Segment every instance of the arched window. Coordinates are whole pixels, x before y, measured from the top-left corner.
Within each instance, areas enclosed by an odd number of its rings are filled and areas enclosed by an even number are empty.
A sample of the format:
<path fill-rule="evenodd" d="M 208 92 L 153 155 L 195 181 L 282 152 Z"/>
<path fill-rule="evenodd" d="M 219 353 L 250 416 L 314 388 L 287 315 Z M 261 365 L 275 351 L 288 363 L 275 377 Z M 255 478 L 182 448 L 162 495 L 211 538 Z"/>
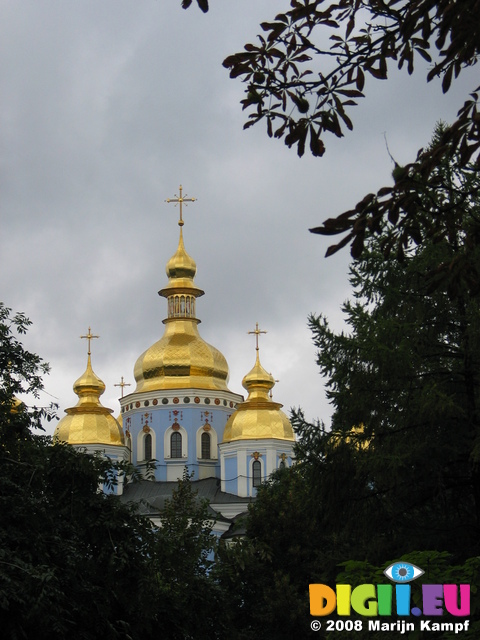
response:
<path fill-rule="evenodd" d="M 171 448 L 171 458 L 182 458 L 182 438 L 181 434 L 176 431 L 171 434 L 170 442 Z"/>
<path fill-rule="evenodd" d="M 205 432 L 201 434 L 201 458 L 204 459 L 210 459 L 211 457 L 211 442 L 209 433 Z"/>
<path fill-rule="evenodd" d="M 130 435 L 126 435 L 125 440 L 126 446 L 128 450 L 128 461 L 131 462 L 132 460 L 132 442 L 131 437 Z"/>
<path fill-rule="evenodd" d="M 252 467 L 253 487 L 257 487 L 260 486 L 261 482 L 261 465 L 260 461 L 256 460 L 255 460 L 252 465 Z"/>
<path fill-rule="evenodd" d="M 144 442 L 144 460 L 148 461 L 152 459 L 152 435 L 149 433 L 145 435 Z"/>

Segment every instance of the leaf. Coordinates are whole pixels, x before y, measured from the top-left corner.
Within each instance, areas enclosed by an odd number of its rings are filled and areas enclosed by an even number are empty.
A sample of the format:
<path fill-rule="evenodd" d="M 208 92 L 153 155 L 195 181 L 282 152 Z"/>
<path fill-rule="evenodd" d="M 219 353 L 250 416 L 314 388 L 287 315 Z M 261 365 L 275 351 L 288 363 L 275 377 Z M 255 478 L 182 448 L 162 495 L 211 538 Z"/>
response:
<path fill-rule="evenodd" d="M 392 188 L 390 187 L 383 187 L 377 192 L 377 196 L 380 197 L 382 197 L 386 195 L 390 195 L 392 192 Z"/>
<path fill-rule="evenodd" d="M 421 48 L 417 48 L 416 50 L 426 61 L 430 63 L 432 60 L 431 56 L 430 55 L 425 49 Z"/>
<path fill-rule="evenodd" d="M 362 92 L 364 87 L 365 81 L 365 76 L 361 67 L 358 67 L 356 81 L 357 90 L 361 92 Z"/>
<path fill-rule="evenodd" d="M 264 31 L 270 31 L 268 38 L 268 42 L 272 42 L 278 39 L 281 34 L 285 31 L 287 25 L 279 23 L 267 23 L 265 22 L 260 25 Z"/>
<path fill-rule="evenodd" d="M 343 238 L 338 244 L 329 246 L 326 252 L 325 257 L 328 257 L 332 255 L 348 244 L 353 236 L 353 234 L 349 234 Z M 319 233 L 321 232 L 317 231 L 311 229 L 310 231 L 315 233 Z"/>
<path fill-rule="evenodd" d="M 368 71 L 374 78 L 378 79 L 382 79 L 382 80 L 387 78 L 386 73 L 380 69 L 376 69 L 373 67 L 368 66 L 370 67 L 366 67 L 366 71 Z"/>
<path fill-rule="evenodd" d="M 451 84 L 453 70 L 453 66 L 451 64 L 446 70 L 442 80 L 442 89 L 443 93 L 447 93 L 449 89 Z"/>
<path fill-rule="evenodd" d="M 364 247 L 364 232 L 359 232 L 355 237 L 354 241 L 352 243 L 350 252 L 353 258 L 356 259 L 360 258 Z"/>
<path fill-rule="evenodd" d="M 320 132 L 316 132 L 314 127 L 312 125 L 310 128 L 310 148 L 311 152 L 314 157 L 321 157 L 325 152 L 325 147 L 323 142 L 319 136 Z"/>
<path fill-rule="evenodd" d="M 349 20 L 347 24 L 346 31 L 346 40 L 349 37 L 355 26 L 355 20 L 353 16 L 349 19 Z"/>
<path fill-rule="evenodd" d="M 268 117 L 267 118 L 267 133 L 270 138 L 273 136 L 272 123 L 272 118 Z"/>
<path fill-rule="evenodd" d="M 364 97 L 364 95 L 361 91 L 357 90 L 350 89 L 338 89 L 335 93 L 340 94 L 349 97 Z"/>
<path fill-rule="evenodd" d="M 208 0 L 197 0 L 197 3 L 199 7 L 204 13 L 208 12 L 209 9 Z M 189 8 L 192 3 L 192 0 L 182 0 L 182 8 L 185 9 Z"/>
<path fill-rule="evenodd" d="M 304 155 L 305 149 L 307 131 L 304 129 L 299 137 L 297 148 L 297 153 L 300 158 Z"/>

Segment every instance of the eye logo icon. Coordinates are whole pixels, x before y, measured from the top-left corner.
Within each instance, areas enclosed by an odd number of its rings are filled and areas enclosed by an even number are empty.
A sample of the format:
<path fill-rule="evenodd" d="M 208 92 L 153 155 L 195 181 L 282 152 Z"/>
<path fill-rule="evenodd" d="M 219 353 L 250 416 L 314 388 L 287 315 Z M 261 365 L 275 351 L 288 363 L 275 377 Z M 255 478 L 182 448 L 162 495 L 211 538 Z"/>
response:
<path fill-rule="evenodd" d="M 384 575 L 392 581 L 398 583 L 407 583 L 412 581 L 424 574 L 424 571 L 418 567 L 408 562 L 396 562 L 387 567 L 384 571 Z"/>

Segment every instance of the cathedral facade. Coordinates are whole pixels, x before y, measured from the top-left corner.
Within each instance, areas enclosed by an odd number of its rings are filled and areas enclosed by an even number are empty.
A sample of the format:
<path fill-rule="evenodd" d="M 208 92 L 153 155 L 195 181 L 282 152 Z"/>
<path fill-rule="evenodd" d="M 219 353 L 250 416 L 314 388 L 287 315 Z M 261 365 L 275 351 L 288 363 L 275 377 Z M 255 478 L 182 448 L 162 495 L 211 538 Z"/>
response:
<path fill-rule="evenodd" d="M 217 534 L 225 534 L 235 517 L 247 510 L 248 502 L 255 497 L 257 488 L 275 469 L 292 465 L 294 436 L 292 427 L 280 404 L 273 401 L 271 395 L 275 380 L 260 364 L 258 337 L 262 333 L 257 326 L 254 332 L 256 341 L 255 364 L 243 380 L 247 398 L 230 390 L 228 386 L 229 372 L 226 360 L 219 350 L 202 339 L 198 330 L 197 301 L 205 293 L 195 285 L 196 265 L 184 247 L 182 205 L 191 199 L 183 198 L 181 186 L 179 197 L 166 201 L 178 203 L 180 211 L 178 248 L 166 265 L 167 285 L 158 292 L 166 301 L 167 314 L 163 336 L 138 357 L 134 367 L 136 389 L 124 397 L 122 384 L 121 412 L 118 420 L 99 402 L 105 386 L 92 370 L 90 342 L 94 337 L 89 329 L 87 369 L 73 386 L 79 401 L 58 424 L 53 437 L 90 452 L 102 451 L 112 459 L 129 461 L 139 469 L 149 470 L 148 481 L 124 485 L 120 478 L 116 490 L 122 500 L 141 502 L 143 511 L 154 520 L 160 517 L 163 504 L 186 471 L 191 476 L 199 497 L 208 499 L 217 519 Z"/>

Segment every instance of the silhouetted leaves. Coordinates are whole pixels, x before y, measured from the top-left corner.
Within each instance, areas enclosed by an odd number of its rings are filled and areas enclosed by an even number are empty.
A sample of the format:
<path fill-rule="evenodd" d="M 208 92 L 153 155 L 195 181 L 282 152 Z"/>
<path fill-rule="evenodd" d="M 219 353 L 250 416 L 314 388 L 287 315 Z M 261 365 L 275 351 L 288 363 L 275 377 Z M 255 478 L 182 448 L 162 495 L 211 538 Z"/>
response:
<path fill-rule="evenodd" d="M 462 69 L 475 63 L 480 48 L 480 6 L 476 0 L 452 4 L 449 0 L 409 2 L 399 3 L 395 0 L 359 3 L 353 0 L 336 3 L 323 0 L 293 1 L 289 10 L 276 16 L 274 20 L 262 22 L 261 27 L 267 38 L 259 36 L 260 45 L 247 44 L 244 49 L 252 55 L 246 60 L 243 52 L 228 56 L 224 62 L 232 77 L 241 77 L 247 84 L 247 99 L 242 101 L 244 109 L 255 106 L 255 112 L 249 115 L 256 122 L 267 116 L 287 119 L 290 135 L 284 138 L 288 146 L 296 145 L 300 156 L 306 143 L 303 135 L 292 136 L 302 120 L 304 104 L 296 98 L 300 96 L 314 106 L 307 123 L 318 125 L 316 129 L 319 140 L 327 131 L 342 136 L 342 131 L 336 125 L 339 117 L 350 128 L 350 121 L 345 118 L 344 107 L 356 104 L 346 101 L 345 97 L 363 98 L 364 71 L 377 79 L 388 79 L 389 62 L 401 68 L 405 65 L 409 74 L 413 74 L 416 54 L 429 62 L 433 59 L 429 49 L 435 47 L 437 61 L 427 76 L 428 81 L 437 76 L 443 77 L 443 90 L 448 91 L 453 77 L 458 77 Z M 261 95 L 261 103 L 248 97 L 259 71 L 266 79 Z M 357 23 L 356 18 L 361 9 L 362 14 Z M 274 107 L 272 97 L 278 102 Z"/>
<path fill-rule="evenodd" d="M 197 0 L 197 3 L 199 7 L 204 13 L 208 12 L 209 9 L 208 0 Z M 189 8 L 192 3 L 192 0 L 182 0 L 182 8 L 186 9 Z"/>
<path fill-rule="evenodd" d="M 325 151 L 325 138 L 328 133 L 340 138 L 353 127 L 350 111 L 363 96 L 366 75 L 381 80 L 388 79 L 390 64 L 413 74 L 417 56 L 431 63 L 426 79 L 441 78 L 443 91 L 447 92 L 463 70 L 476 64 L 480 51 L 480 1 L 422 0 L 400 2 L 396 0 L 367 1 L 349 0 L 293 0 L 290 9 L 261 24 L 263 35 L 258 35 L 258 43 L 245 45 L 244 51 L 228 56 L 223 63 L 232 78 L 241 78 L 246 84 L 246 97 L 240 102 L 248 115 L 245 129 L 266 119 L 268 136 L 283 139 L 288 148 L 295 147 L 300 157 L 308 147 L 313 156 L 322 156 Z M 422 208 L 426 204 L 412 195 L 419 189 L 435 189 L 435 167 L 456 157 L 463 166 L 470 165 L 472 171 L 480 171 L 480 117 L 478 106 L 478 87 L 458 112 L 458 117 L 434 147 L 419 151 L 415 161 L 403 167 L 404 175 L 388 193 L 383 188 L 373 197 L 334 219 L 330 219 L 311 231 L 325 235 L 345 234 L 344 239 L 327 250 L 329 256 L 351 242 L 352 255 L 357 258 L 366 236 L 380 231 L 382 219 L 395 220 L 395 227 L 384 241 L 385 255 L 402 256 L 409 240 L 418 243 L 439 233 L 439 225 L 427 228 L 422 220 Z M 442 207 L 432 203 L 431 211 L 438 220 L 445 212 Z M 472 291 L 480 287 L 475 282 Z"/>

